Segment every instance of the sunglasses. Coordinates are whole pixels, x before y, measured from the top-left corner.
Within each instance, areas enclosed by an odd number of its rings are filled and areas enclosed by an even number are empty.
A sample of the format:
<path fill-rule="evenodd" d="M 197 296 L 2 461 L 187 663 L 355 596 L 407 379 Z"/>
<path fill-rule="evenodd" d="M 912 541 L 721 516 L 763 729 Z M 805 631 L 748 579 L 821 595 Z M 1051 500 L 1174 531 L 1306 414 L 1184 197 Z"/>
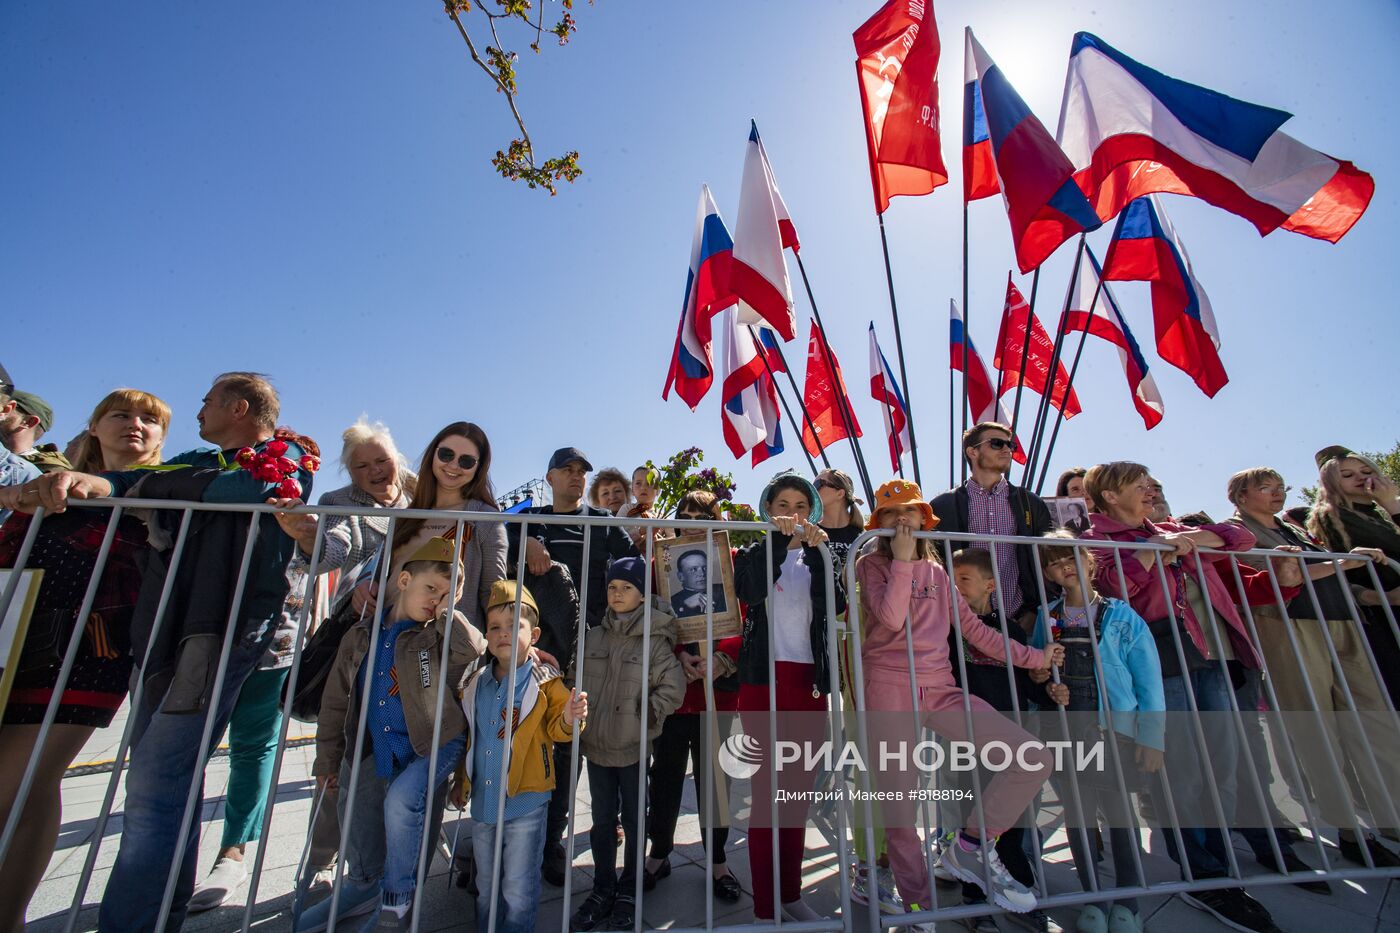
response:
<path fill-rule="evenodd" d="M 470 470 L 478 466 L 479 460 L 476 456 L 466 454 L 458 455 L 450 449 L 445 447 L 439 447 L 435 453 L 436 458 L 440 463 L 449 464 L 455 459 L 462 470 Z"/>
<path fill-rule="evenodd" d="M 993 438 L 980 442 L 977 446 L 981 446 L 985 445 L 996 451 L 1011 449 L 1014 447 L 1014 442 L 1005 439 L 997 438 Z"/>
<path fill-rule="evenodd" d="M 828 488 L 834 490 L 842 490 L 843 488 L 840 484 L 823 478 L 817 478 L 813 484 L 814 488 L 819 489 Z"/>

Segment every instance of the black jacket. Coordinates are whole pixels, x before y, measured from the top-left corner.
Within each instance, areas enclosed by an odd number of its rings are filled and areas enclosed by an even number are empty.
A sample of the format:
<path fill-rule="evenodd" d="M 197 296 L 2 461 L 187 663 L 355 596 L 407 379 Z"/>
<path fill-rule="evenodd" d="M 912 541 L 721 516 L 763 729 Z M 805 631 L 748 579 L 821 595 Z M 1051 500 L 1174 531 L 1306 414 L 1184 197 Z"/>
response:
<path fill-rule="evenodd" d="M 578 596 L 568 567 L 556 559 L 545 574 L 533 574 L 527 570 L 524 576 L 524 585 L 535 599 L 539 611 L 541 634 L 537 647 L 554 655 L 562 670 L 568 670 L 573 660 L 577 644 Z"/>
<path fill-rule="evenodd" d="M 1048 508 L 1041 498 L 1023 487 L 1010 485 L 1009 498 L 1015 523 L 1015 534 L 1019 536 L 1042 536 L 1055 528 Z M 939 521 L 938 530 L 946 532 L 968 532 L 969 497 L 965 483 L 934 498 L 930 504 Z M 1034 612 L 1041 604 L 1036 575 L 1035 557 L 1031 547 L 1019 544 L 1016 548 L 1016 553 L 1022 602 L 1018 615 L 1027 611 Z"/>
<path fill-rule="evenodd" d="M 742 631 L 742 640 L 738 662 L 738 676 L 741 683 L 768 685 L 771 632 L 766 612 L 768 592 L 768 567 L 765 542 L 760 540 L 739 550 L 734 559 L 734 573 L 737 596 L 748 608 Z M 810 633 L 814 663 L 814 688 L 823 695 L 832 691 L 830 654 L 827 635 L 829 611 L 839 615 L 847 609 L 840 562 L 834 561 L 836 607 L 827 607 L 824 561 L 818 548 L 803 546 L 804 561 L 811 572 L 812 615 Z M 791 537 L 772 531 L 772 579 L 779 580 Z"/>

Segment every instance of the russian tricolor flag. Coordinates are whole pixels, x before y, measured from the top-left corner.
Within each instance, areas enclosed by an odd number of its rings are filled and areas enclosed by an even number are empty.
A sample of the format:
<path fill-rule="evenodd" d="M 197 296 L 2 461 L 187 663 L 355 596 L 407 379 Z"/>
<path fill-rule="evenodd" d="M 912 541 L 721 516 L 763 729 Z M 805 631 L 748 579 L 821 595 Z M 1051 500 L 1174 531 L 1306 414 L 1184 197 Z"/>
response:
<path fill-rule="evenodd" d="M 911 447 L 908 425 L 908 409 L 898 383 L 888 362 L 878 344 L 874 326 L 872 321 L 869 326 L 870 368 L 870 385 L 872 397 L 881 404 L 884 412 L 884 421 L 893 471 L 900 472 L 902 468 L 902 458 Z"/>
<path fill-rule="evenodd" d="M 1086 254 L 1092 269 L 1091 275 L 1081 270 L 1063 329 L 1067 333 L 1082 331 L 1105 340 L 1117 348 L 1135 407 L 1149 430 L 1161 422 L 1164 412 L 1164 401 L 1148 368 L 1148 364 L 1107 284 L 1098 287 L 1103 272 L 1094 254 L 1086 246 Z"/>
<path fill-rule="evenodd" d="M 1197 197 L 1251 221 L 1263 236 L 1278 227 L 1333 242 L 1339 240 L 1364 213 L 1374 192 L 1373 178 L 1350 163 L 1315 151 L 1278 130 L 1292 115 L 1283 111 L 1249 103 L 1162 74 L 1130 58 L 1092 34 L 1080 32 L 1073 39 L 1057 137 L 1074 166 L 1077 184 L 1088 196 L 1099 217 L 1107 221 L 1138 197 L 1159 191 Z"/>
<path fill-rule="evenodd" d="M 1000 189 L 1009 215 L 1018 265 L 1023 274 L 1034 270 L 1070 237 L 1102 225 L 1073 179 L 1074 167 L 1039 120 L 1032 113 L 968 28 L 966 32 L 964 146 L 965 191 L 969 199 L 989 196 Z"/>
<path fill-rule="evenodd" d="M 985 364 L 970 337 L 966 335 L 964 319 L 955 301 L 950 300 L 950 364 L 952 369 L 962 373 L 967 392 L 969 409 L 973 423 L 996 422 L 1010 426 L 1013 421 L 999 401 Z M 1025 454 L 1017 438 L 1014 457 L 1017 463 L 1026 463 Z M 964 360 L 964 346 L 966 346 L 966 360 Z"/>
<path fill-rule="evenodd" d="M 780 419 L 776 387 L 768 372 L 750 326 L 739 322 L 739 310 L 735 308 L 725 313 L 721 324 L 727 336 L 722 387 L 722 424 L 724 439 L 736 459 L 752 449 L 752 462 L 755 466 L 783 450 Z"/>
<path fill-rule="evenodd" d="M 712 318 L 736 301 L 728 286 L 733 243 L 706 184 L 700 194 L 681 318 L 663 396 L 666 400 L 673 383 L 679 396 L 694 410 L 713 382 L 712 333 Z"/>
<path fill-rule="evenodd" d="M 772 328 L 786 341 L 795 337 L 794 303 L 783 252 L 785 248 L 799 249 L 797 234 L 775 180 L 756 127 L 753 120 L 746 153 L 735 233 L 729 288 L 739 300 L 738 322 Z"/>
<path fill-rule="evenodd" d="M 1120 216 L 1104 260 L 1103 277 L 1111 281 L 1150 281 L 1157 349 L 1162 359 L 1187 373 L 1207 396 L 1213 396 L 1229 381 L 1219 356 L 1220 337 L 1209 299 L 1195 278 L 1186 252 L 1155 194 L 1132 201 Z"/>

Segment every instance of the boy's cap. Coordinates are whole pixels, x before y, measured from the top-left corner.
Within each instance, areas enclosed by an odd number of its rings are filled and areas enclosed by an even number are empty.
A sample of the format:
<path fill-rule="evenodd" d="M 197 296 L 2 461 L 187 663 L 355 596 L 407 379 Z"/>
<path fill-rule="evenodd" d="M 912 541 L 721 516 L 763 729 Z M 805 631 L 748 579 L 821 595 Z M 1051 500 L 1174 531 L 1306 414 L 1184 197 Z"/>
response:
<path fill-rule="evenodd" d="M 513 606 L 517 599 L 517 583 L 512 580 L 498 580 L 491 586 L 486 607 L 486 612 L 502 606 Z M 527 587 L 519 586 L 519 599 L 523 606 L 527 606 L 538 614 L 538 606 Z"/>
<path fill-rule="evenodd" d="M 564 447 L 556 450 L 549 460 L 548 471 L 564 467 L 575 461 L 579 461 L 587 472 L 593 472 L 593 467 L 581 450 L 575 447 Z"/>
<path fill-rule="evenodd" d="M 41 433 L 46 433 L 51 429 L 53 420 L 53 410 L 47 402 L 35 394 L 23 391 L 15 391 L 11 397 L 15 401 L 17 409 L 28 415 L 39 418 L 39 426 Z"/>
<path fill-rule="evenodd" d="M 932 531 L 939 523 L 928 502 L 923 499 L 921 490 L 917 483 L 902 479 L 895 479 L 882 484 L 876 492 L 872 513 L 866 524 L 866 530 L 872 530 L 879 527 L 879 513 L 881 509 L 899 505 L 913 504 L 918 505 L 923 516 L 922 531 Z"/>
<path fill-rule="evenodd" d="M 643 558 L 637 557 L 625 557 L 613 561 L 609 566 L 606 575 L 606 582 L 610 583 L 615 580 L 623 580 L 631 584 L 640 591 L 644 592 L 645 582 L 645 562 Z"/>
<path fill-rule="evenodd" d="M 454 543 L 443 537 L 434 537 L 429 539 L 411 555 L 406 563 L 427 561 L 451 564 L 454 560 Z"/>

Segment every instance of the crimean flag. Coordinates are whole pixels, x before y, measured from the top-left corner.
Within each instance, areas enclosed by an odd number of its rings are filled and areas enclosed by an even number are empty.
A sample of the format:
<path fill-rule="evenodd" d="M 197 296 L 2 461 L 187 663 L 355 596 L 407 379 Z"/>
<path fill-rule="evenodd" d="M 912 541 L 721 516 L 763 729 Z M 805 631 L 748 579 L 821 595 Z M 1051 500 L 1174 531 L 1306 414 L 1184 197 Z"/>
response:
<path fill-rule="evenodd" d="M 1012 419 L 998 400 L 986 366 L 970 337 L 966 333 L 964 320 L 956 302 L 950 300 L 950 364 L 952 369 L 962 373 L 967 390 L 969 408 L 973 423 L 993 421 L 1008 425 L 1012 424 Z M 1025 463 L 1026 456 L 1017 438 L 1014 456 L 1017 463 Z"/>
<path fill-rule="evenodd" d="M 931 0 L 891 0 L 853 33 L 858 78 L 876 211 L 883 214 L 893 196 L 929 194 L 948 180 L 941 152 L 937 74 L 940 46 Z"/>
<path fill-rule="evenodd" d="M 786 247 L 798 248 L 796 232 L 769 165 L 755 123 L 751 121 L 751 130 L 746 151 L 738 213 L 734 235 L 729 289 L 739 301 L 738 323 L 771 327 L 785 342 L 795 337 L 794 303 L 783 251 Z"/>
<path fill-rule="evenodd" d="M 1017 262 L 1022 274 L 1039 267 L 1063 242 L 1076 235 L 1102 225 L 1073 179 L 1073 165 L 978 42 L 969 27 L 966 31 L 965 86 L 965 99 L 980 99 L 998 188 L 1002 194 L 1010 222 Z M 975 181 L 978 189 L 988 196 L 985 174 Z"/>
<path fill-rule="evenodd" d="M 1117 348 L 1134 405 L 1149 431 L 1162 421 L 1165 403 L 1148 368 L 1148 363 L 1132 333 L 1107 283 L 1099 287 L 1101 268 L 1091 250 L 1085 247 L 1089 270 L 1081 269 L 1063 328 L 1066 334 L 1082 331 L 1107 341 Z"/>
<path fill-rule="evenodd" d="M 1042 396 L 1047 396 L 1051 360 L 1053 355 L 1053 342 L 1009 275 L 1003 316 L 992 363 L 1003 375 L 1000 391 L 1003 395 L 1015 389 L 1024 380 L 1024 385 Z M 1076 394 L 1069 385 L 1069 378 L 1062 361 L 1057 361 L 1054 380 L 1054 395 L 1048 400 L 1055 408 L 1063 410 L 1066 420 L 1082 411 Z M 1028 346 L 1029 350 L 1023 362 L 1023 352 Z"/>
<path fill-rule="evenodd" d="M 1137 198 L 1150 193 L 1173 193 L 1196 197 L 1248 220 L 1264 235 L 1278 228 L 1333 242 L 1345 235 L 1366 210 L 1374 192 L 1373 178 L 1350 163 L 1312 149 L 1279 130 L 1291 113 L 1241 101 L 1163 74 L 1133 60 L 1092 34 L 1080 31 L 1073 39 L 1057 137 L 1074 166 L 1076 181 L 1105 222 Z"/>
<path fill-rule="evenodd" d="M 1104 261 L 1103 278 L 1112 281 L 1150 281 L 1157 349 L 1163 360 L 1187 373 L 1205 394 L 1212 397 L 1229 381 L 1219 355 L 1220 337 L 1210 302 L 1196 279 L 1185 250 L 1155 194 L 1132 201 L 1120 215 Z"/>
<path fill-rule="evenodd" d="M 908 409 L 893 372 L 878 343 L 873 322 L 869 327 L 870 350 L 870 378 L 871 396 L 881 404 L 893 472 L 900 472 L 903 457 L 911 448 L 908 424 Z"/>
<path fill-rule="evenodd" d="M 723 434 L 727 445 L 736 458 L 741 458 L 747 452 L 752 451 L 752 463 L 756 465 L 782 451 L 781 425 L 776 388 L 765 367 L 750 326 L 737 323 L 738 308 L 724 313 L 721 326 L 726 336 L 721 394 Z"/>
<path fill-rule="evenodd" d="M 803 446 L 815 457 L 822 449 L 850 436 L 844 418 L 849 416 L 856 438 L 863 435 L 850 405 L 849 396 L 839 363 L 815 320 L 811 322 L 803 400 L 807 417 L 803 423 Z"/>
<path fill-rule="evenodd" d="M 732 241 L 718 211 L 708 186 L 702 186 L 697 213 L 681 317 L 670 366 L 662 398 L 667 399 L 673 384 L 678 394 L 693 411 L 713 383 L 712 322 L 714 316 L 736 301 L 728 289 Z"/>

